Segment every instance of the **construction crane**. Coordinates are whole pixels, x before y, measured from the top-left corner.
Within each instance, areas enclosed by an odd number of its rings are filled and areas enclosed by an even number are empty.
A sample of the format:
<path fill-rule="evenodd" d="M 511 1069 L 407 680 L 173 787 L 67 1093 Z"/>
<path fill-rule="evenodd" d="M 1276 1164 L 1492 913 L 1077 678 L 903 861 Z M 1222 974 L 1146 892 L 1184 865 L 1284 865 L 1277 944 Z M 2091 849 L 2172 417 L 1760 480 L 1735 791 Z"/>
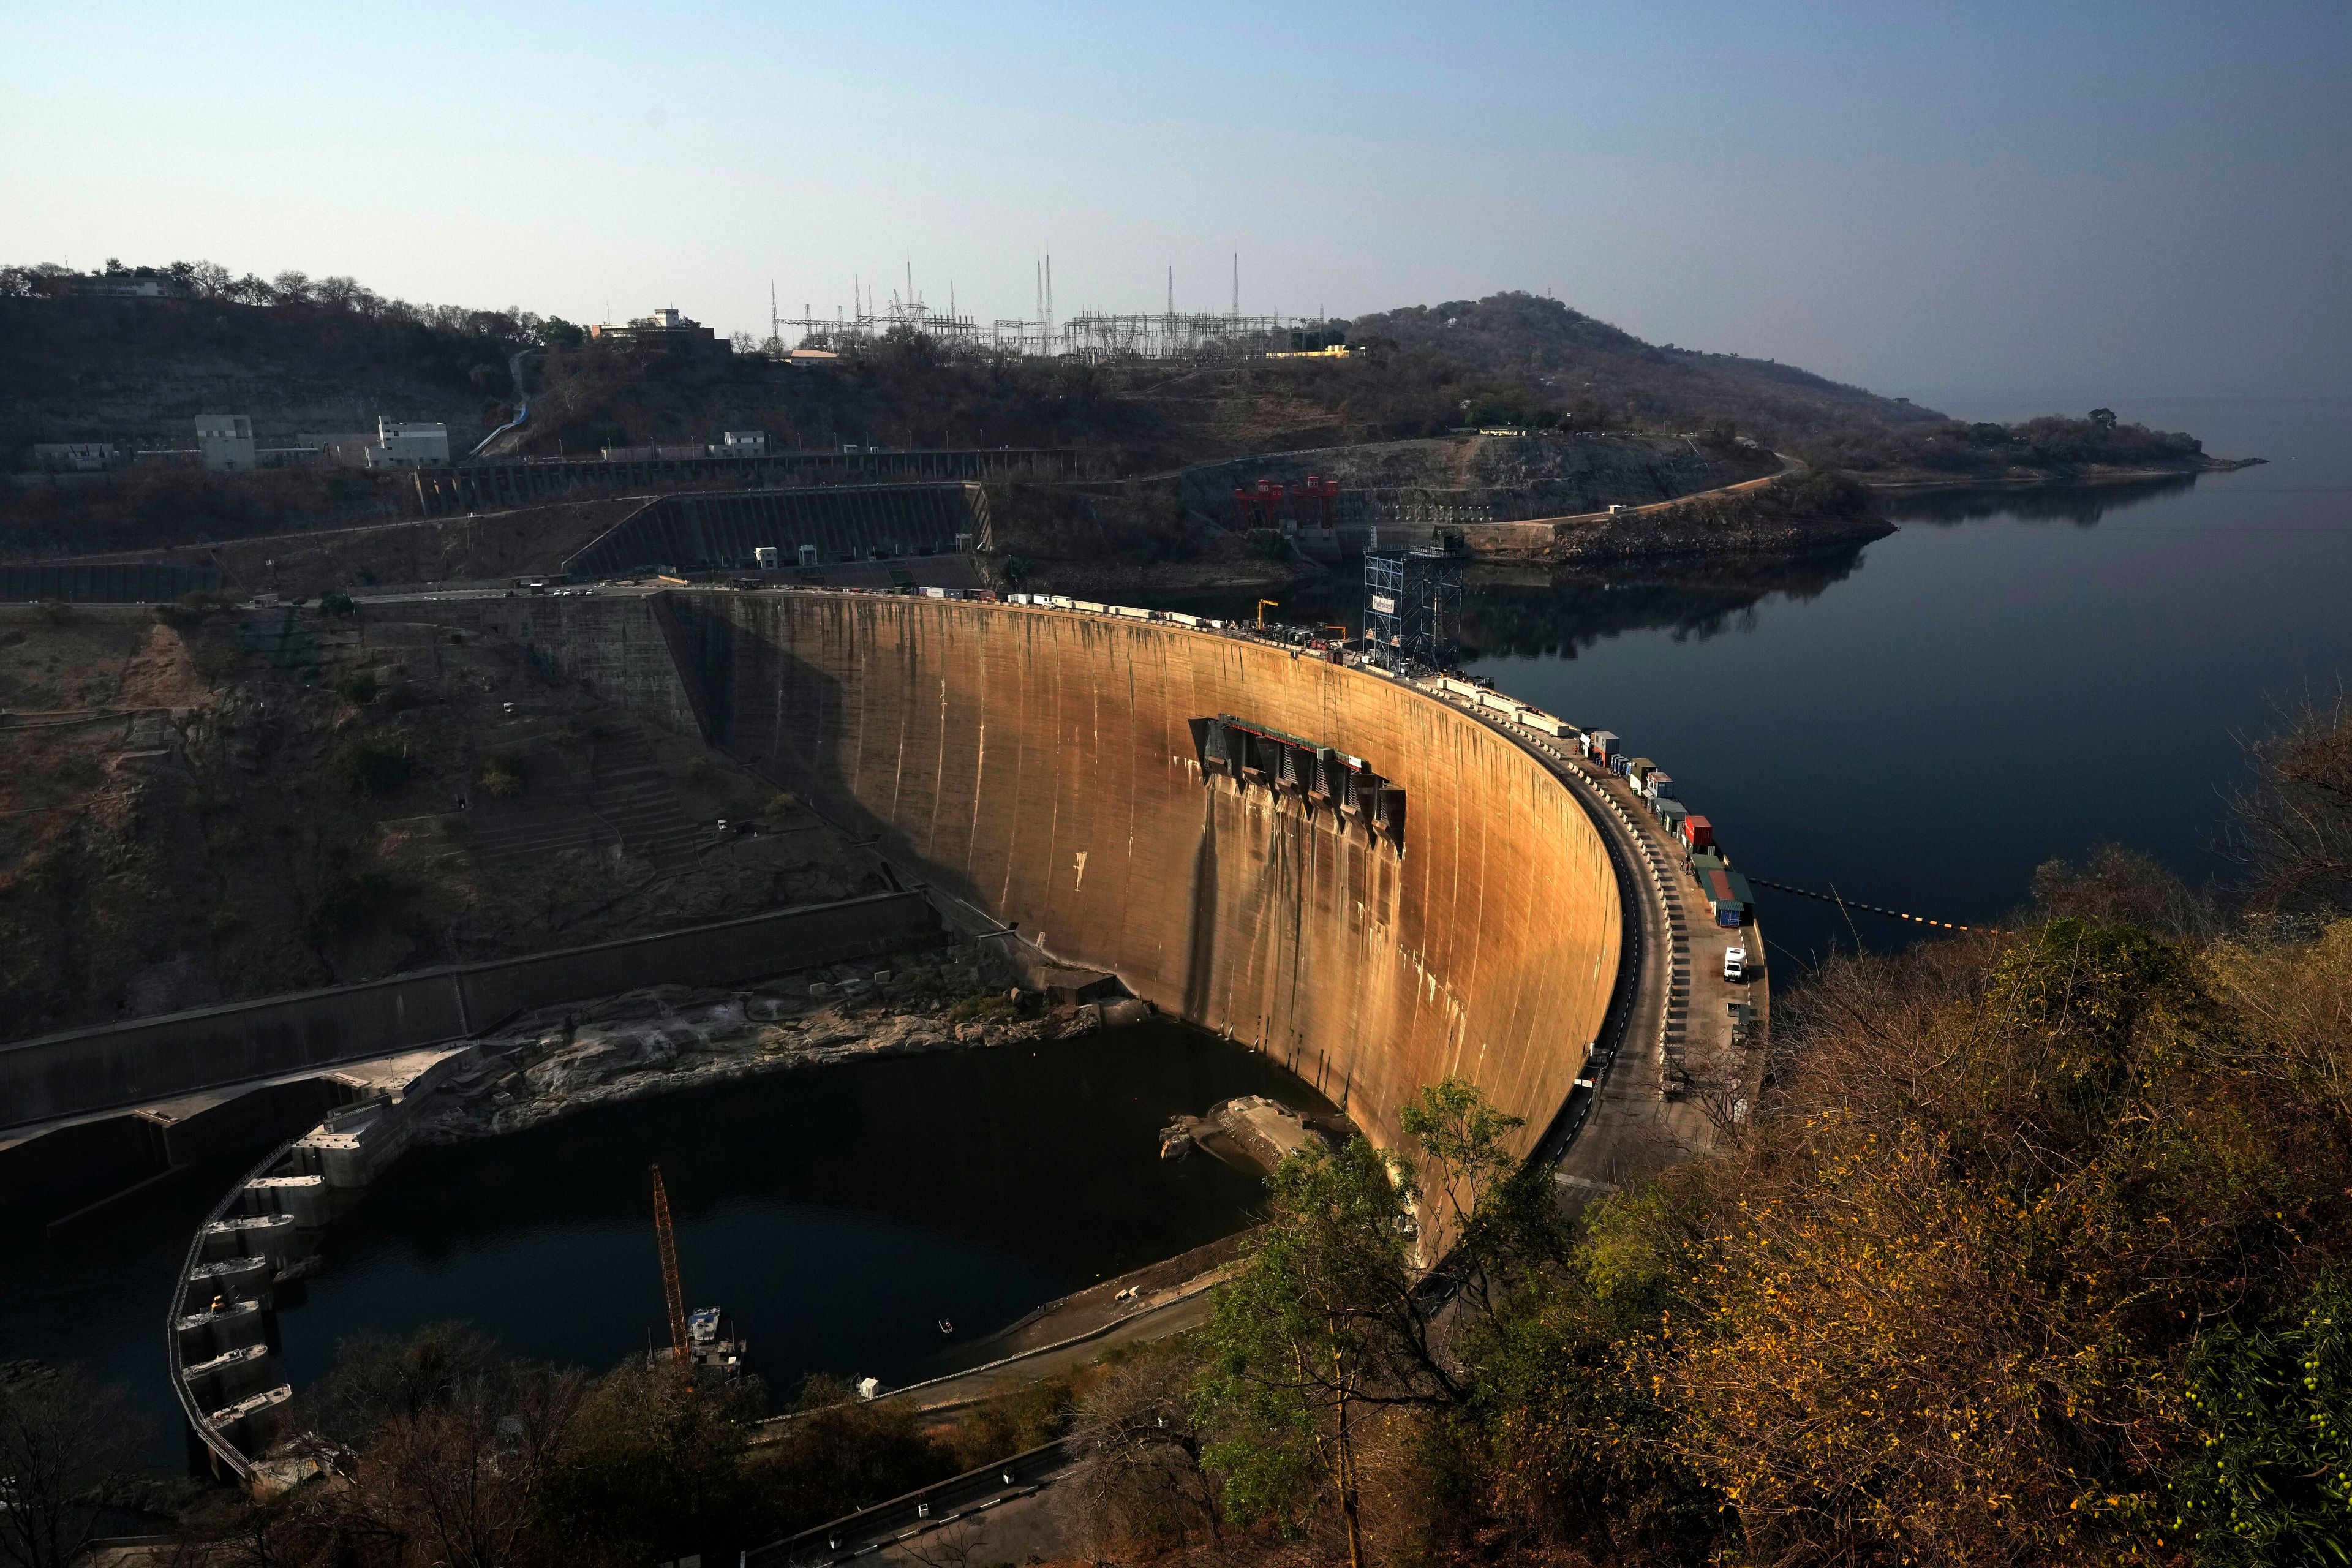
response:
<path fill-rule="evenodd" d="M 674 1363 L 691 1388 L 692 1363 L 688 1349 L 688 1334 L 671 1217 L 665 1186 L 658 1164 L 650 1165 L 656 1230 L 673 1346 Z"/>
<path fill-rule="evenodd" d="M 1265 610 L 1269 607 L 1279 607 L 1279 602 L 1262 598 L 1257 601 L 1256 615 L 1256 629 L 1264 630 L 1265 625 Z"/>

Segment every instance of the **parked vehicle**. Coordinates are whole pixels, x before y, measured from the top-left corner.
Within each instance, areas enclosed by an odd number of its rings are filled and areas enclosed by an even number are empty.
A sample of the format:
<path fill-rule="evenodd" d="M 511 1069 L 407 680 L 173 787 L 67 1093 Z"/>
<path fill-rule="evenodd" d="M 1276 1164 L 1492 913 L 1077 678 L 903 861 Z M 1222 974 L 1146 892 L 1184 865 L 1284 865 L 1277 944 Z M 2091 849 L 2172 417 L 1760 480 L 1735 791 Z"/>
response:
<path fill-rule="evenodd" d="M 1743 983 L 1746 978 L 1746 952 L 1744 946 L 1732 946 L 1725 952 L 1723 972 L 1725 981 L 1734 983 Z"/>

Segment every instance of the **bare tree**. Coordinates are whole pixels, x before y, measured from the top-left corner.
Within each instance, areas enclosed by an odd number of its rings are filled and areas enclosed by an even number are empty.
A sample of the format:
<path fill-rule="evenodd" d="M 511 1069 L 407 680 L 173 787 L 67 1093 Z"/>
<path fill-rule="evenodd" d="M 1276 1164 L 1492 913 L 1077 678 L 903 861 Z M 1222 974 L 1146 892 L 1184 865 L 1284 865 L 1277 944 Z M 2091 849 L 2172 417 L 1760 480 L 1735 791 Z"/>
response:
<path fill-rule="evenodd" d="M 97 1384 L 79 1365 L 53 1366 L 33 1362 L 0 1366 L 0 1561 L 15 1568 L 66 1568 L 96 1532 L 104 1509 L 122 1500 L 135 1479 L 145 1426 L 125 1409 L 119 1390 Z"/>
<path fill-rule="evenodd" d="M 2248 903 L 2257 910 L 2294 913 L 2352 910 L 2352 698 L 2341 690 L 2325 701 L 2307 697 L 2299 708 L 2281 705 L 2275 732 L 2246 744 L 2253 779 L 2233 795 L 2230 845 L 2246 870 Z"/>
<path fill-rule="evenodd" d="M 2128 921 L 2178 941 L 2210 934 L 2216 923 L 2210 907 L 2176 876 L 2146 855 L 2113 843 L 2099 844 L 2080 865 L 2054 857 L 2035 868 L 2032 884 L 2037 910 L 2050 917 L 2076 917 L 2102 922 Z"/>
<path fill-rule="evenodd" d="M 925 1568 L 968 1568 L 981 1542 L 982 1528 L 970 1520 L 958 1520 L 938 1530 L 902 1542 L 898 1550 Z"/>
<path fill-rule="evenodd" d="M 451 1568 L 513 1568 L 544 1559 L 541 1501 L 556 1468 L 561 1444 L 582 1395 L 584 1381 L 575 1373 L 521 1375 L 509 1398 L 493 1398 L 487 1390 L 467 1390 L 446 1401 L 387 1422 L 360 1462 L 348 1495 L 354 1526 L 404 1541 L 420 1560 Z"/>
<path fill-rule="evenodd" d="M 1197 1534 L 1221 1534 L 1216 1491 L 1201 1461 L 1202 1440 L 1191 1406 L 1191 1386 L 1197 1367 L 1187 1356 L 1163 1346 L 1115 1367 L 1080 1404 L 1068 1441 L 1076 1462 L 1066 1494 L 1086 1537 L 1101 1549 L 1124 1542 L 1165 1541 L 1189 1542 Z"/>

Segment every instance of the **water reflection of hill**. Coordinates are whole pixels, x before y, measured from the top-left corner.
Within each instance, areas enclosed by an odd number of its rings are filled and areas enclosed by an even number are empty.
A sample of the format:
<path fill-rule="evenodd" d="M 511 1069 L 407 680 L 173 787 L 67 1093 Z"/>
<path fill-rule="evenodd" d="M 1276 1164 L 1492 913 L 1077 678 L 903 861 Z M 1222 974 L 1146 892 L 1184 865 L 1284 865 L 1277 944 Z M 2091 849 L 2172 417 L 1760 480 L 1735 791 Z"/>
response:
<path fill-rule="evenodd" d="M 1482 574 L 1474 579 L 1464 622 L 1465 642 L 1482 653 L 1570 658 L 1609 637 L 1642 630 L 1666 628 L 1676 640 L 1702 640 L 1752 626 L 1755 609 L 1768 596 L 1809 601 L 1854 573 L 1864 550 L 1858 545 L 1797 559 L 1695 563 L 1674 569 L 1560 574 L 1517 581 Z"/>
<path fill-rule="evenodd" d="M 2088 528 L 2097 523 L 2107 514 L 2193 488 L 2197 475 L 2167 475 L 2141 480 L 2090 485 L 1953 490 L 1882 500 L 1882 510 L 1894 521 L 1950 525 L 2006 515 L 2030 521 L 2063 521 Z"/>

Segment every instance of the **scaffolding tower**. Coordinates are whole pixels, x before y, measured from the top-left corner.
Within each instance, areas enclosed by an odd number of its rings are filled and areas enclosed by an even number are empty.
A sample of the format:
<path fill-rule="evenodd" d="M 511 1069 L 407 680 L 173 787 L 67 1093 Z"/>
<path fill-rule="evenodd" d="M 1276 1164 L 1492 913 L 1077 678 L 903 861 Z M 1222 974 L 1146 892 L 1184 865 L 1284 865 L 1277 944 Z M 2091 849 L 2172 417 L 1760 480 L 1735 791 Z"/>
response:
<path fill-rule="evenodd" d="M 1449 668 L 1459 656 L 1464 561 L 1444 545 L 1432 542 L 1395 553 L 1367 552 L 1364 559 L 1366 642 L 1373 660 L 1391 669 Z"/>

